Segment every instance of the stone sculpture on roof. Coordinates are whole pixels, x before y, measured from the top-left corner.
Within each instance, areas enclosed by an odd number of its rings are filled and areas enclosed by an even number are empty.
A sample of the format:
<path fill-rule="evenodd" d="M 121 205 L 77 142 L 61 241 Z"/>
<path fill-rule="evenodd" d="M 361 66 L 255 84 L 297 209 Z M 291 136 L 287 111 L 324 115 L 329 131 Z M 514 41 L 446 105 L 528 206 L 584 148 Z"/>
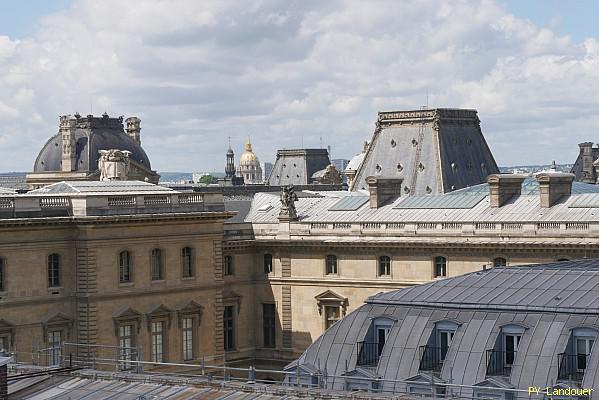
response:
<path fill-rule="evenodd" d="M 98 161 L 98 165 L 100 172 L 100 181 L 113 180 L 127 180 L 130 167 L 130 151 L 123 151 L 116 149 L 109 150 L 99 150 L 100 156 Z"/>
<path fill-rule="evenodd" d="M 298 199 L 297 195 L 295 192 L 293 185 L 282 187 L 281 198 L 280 196 L 281 205 L 281 209 L 278 217 L 280 221 L 292 221 L 298 219 L 295 203 Z"/>

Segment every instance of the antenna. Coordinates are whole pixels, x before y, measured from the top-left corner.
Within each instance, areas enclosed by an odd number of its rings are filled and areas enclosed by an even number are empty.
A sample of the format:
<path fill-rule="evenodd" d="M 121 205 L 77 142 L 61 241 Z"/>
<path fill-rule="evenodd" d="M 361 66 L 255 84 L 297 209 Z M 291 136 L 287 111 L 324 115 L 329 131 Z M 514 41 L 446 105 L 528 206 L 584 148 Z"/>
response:
<path fill-rule="evenodd" d="M 427 89 L 426 98 L 426 108 L 428 109 L 429 102 L 429 98 L 428 91 Z"/>
<path fill-rule="evenodd" d="M 320 149 L 322 149 L 322 136 L 320 136 L 319 139 L 320 145 Z"/>

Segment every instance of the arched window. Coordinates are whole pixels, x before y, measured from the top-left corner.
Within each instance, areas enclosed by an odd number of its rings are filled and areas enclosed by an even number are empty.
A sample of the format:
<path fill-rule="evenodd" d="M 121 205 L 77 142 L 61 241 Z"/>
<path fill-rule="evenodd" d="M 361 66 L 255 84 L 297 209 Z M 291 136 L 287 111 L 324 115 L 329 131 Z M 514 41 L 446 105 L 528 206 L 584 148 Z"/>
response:
<path fill-rule="evenodd" d="M 193 277 L 194 275 L 194 268 L 193 249 L 190 247 L 183 247 L 181 251 L 182 269 L 182 275 L 184 278 Z"/>
<path fill-rule="evenodd" d="M 57 254 L 50 254 L 47 259 L 48 269 L 48 287 L 59 287 L 61 282 L 60 275 L 60 256 Z"/>
<path fill-rule="evenodd" d="M 379 257 L 378 270 L 378 276 L 387 276 L 391 275 L 391 260 L 389 256 L 381 256 Z"/>
<path fill-rule="evenodd" d="M 496 267 L 503 267 L 507 265 L 507 260 L 503 257 L 495 257 L 493 261 L 493 266 Z"/>
<path fill-rule="evenodd" d="M 130 252 L 126 250 L 119 253 L 119 283 L 128 283 L 132 281 L 131 258 Z"/>
<path fill-rule="evenodd" d="M 327 255 L 326 258 L 326 273 L 327 275 L 332 274 L 336 274 L 338 273 L 337 262 L 337 256 L 335 255 Z"/>
<path fill-rule="evenodd" d="M 156 248 L 151 251 L 150 261 L 151 269 L 151 278 L 153 281 L 160 280 L 164 280 L 164 270 L 163 253 L 161 249 Z"/>
<path fill-rule="evenodd" d="M 445 277 L 447 274 L 447 259 L 442 256 L 438 256 L 434 258 L 434 277 Z"/>

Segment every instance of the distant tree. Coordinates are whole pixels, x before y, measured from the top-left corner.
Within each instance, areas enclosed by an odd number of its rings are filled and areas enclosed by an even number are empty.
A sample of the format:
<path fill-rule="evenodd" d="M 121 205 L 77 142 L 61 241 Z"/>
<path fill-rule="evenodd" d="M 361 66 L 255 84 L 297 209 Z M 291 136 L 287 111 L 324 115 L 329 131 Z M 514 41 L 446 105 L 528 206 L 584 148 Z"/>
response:
<path fill-rule="evenodd" d="M 204 184 L 212 184 L 217 182 L 217 178 L 211 175 L 203 175 L 199 180 L 198 182 Z"/>

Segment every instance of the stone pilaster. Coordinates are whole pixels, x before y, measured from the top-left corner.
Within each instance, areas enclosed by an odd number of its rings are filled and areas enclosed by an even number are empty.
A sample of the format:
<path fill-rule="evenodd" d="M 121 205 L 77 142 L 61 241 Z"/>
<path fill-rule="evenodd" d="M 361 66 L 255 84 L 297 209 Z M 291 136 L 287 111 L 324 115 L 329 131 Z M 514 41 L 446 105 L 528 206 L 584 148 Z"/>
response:
<path fill-rule="evenodd" d="M 89 299 L 93 294 L 97 293 L 97 282 L 96 253 L 95 249 L 84 247 L 80 247 L 76 249 L 76 280 L 77 289 L 76 312 L 76 342 L 85 345 L 93 345 L 97 344 L 97 304 Z M 72 349 L 77 351 L 77 359 L 84 360 L 93 358 L 93 349 L 88 349 L 82 347 L 77 349 Z"/>
<path fill-rule="evenodd" d="M 293 345 L 292 340 L 292 311 L 291 290 L 292 290 L 290 285 L 283 285 L 282 288 L 282 344 L 283 348 L 291 349 Z"/>

